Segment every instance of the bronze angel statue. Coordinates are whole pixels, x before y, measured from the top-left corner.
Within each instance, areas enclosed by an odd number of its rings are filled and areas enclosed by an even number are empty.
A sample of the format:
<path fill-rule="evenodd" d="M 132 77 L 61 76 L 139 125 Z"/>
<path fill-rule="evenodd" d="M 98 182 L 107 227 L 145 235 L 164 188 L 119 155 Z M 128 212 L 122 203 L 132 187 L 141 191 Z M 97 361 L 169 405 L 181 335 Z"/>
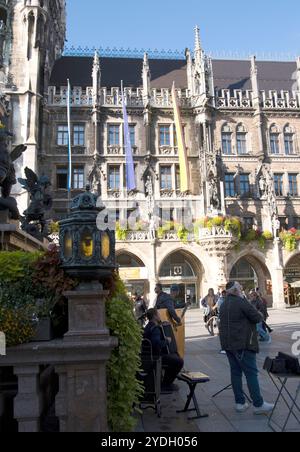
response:
<path fill-rule="evenodd" d="M 19 178 L 18 180 L 24 189 L 28 191 L 30 198 L 30 203 L 28 209 L 25 211 L 21 220 L 23 230 L 33 236 L 39 239 L 47 236 L 45 216 L 46 211 L 51 209 L 52 205 L 52 198 L 48 191 L 49 187 L 51 186 L 51 182 L 47 176 L 42 176 L 39 178 L 30 168 L 25 168 L 26 179 Z"/>
<path fill-rule="evenodd" d="M 8 138 L 12 136 L 11 132 L 6 131 L 5 127 L 0 123 L 0 188 L 1 192 L 0 203 L 0 211 L 8 210 L 12 219 L 17 220 L 19 219 L 19 213 L 16 200 L 10 196 L 13 185 L 17 183 L 15 170 L 14 166 L 14 162 L 19 159 L 23 152 L 25 152 L 27 148 L 23 145 L 18 146 L 10 153 L 8 149 Z"/>

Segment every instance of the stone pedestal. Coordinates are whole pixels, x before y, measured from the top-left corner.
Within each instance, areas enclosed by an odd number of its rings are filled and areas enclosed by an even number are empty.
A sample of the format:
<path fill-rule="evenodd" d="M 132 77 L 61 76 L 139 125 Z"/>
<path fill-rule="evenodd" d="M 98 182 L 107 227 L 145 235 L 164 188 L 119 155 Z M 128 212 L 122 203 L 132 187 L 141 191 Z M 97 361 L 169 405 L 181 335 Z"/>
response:
<path fill-rule="evenodd" d="M 56 399 L 56 412 L 60 422 L 60 431 L 65 432 L 104 432 L 108 431 L 107 420 L 107 396 L 106 365 L 110 357 L 112 349 L 117 345 L 116 339 L 111 338 L 105 324 L 105 301 L 109 293 L 104 291 L 101 285 L 97 283 L 82 283 L 76 291 L 68 292 L 64 294 L 69 299 L 69 332 L 65 335 L 64 342 L 66 348 L 65 352 L 68 357 L 68 363 L 58 363 L 54 368 L 59 377 L 59 393 Z"/>
<path fill-rule="evenodd" d="M 284 273 L 282 259 L 281 244 L 279 238 L 274 239 L 273 261 L 274 267 L 272 271 L 272 275 L 273 299 L 273 307 L 277 309 L 285 309 L 286 307 L 284 293 Z"/>
<path fill-rule="evenodd" d="M 69 299 L 69 330 L 65 337 L 65 341 L 72 341 L 77 338 L 81 340 L 93 340 L 106 338 L 109 336 L 109 332 L 105 324 L 105 301 L 109 293 L 103 291 L 103 287 L 98 283 L 83 283 L 74 291 L 68 292 L 64 294 Z"/>

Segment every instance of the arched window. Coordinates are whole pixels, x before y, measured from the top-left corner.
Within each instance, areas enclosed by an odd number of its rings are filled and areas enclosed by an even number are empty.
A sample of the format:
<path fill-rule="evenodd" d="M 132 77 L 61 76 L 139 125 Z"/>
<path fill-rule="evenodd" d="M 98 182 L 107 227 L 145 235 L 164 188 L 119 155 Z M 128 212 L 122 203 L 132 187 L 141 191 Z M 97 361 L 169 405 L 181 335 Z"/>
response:
<path fill-rule="evenodd" d="M 285 154 L 287 155 L 291 155 L 295 154 L 294 132 L 293 128 L 290 125 L 286 125 L 286 126 L 284 129 L 284 136 Z"/>
<path fill-rule="evenodd" d="M 237 127 L 237 135 L 236 133 L 237 139 L 237 151 L 238 155 L 244 155 L 248 153 L 247 146 L 247 131 L 244 125 L 243 124 L 239 124 Z"/>
<path fill-rule="evenodd" d="M 272 125 L 270 128 L 270 147 L 271 153 L 272 155 L 276 155 L 280 154 L 280 132 L 277 126 L 276 125 Z"/>
<path fill-rule="evenodd" d="M 159 274 L 160 278 L 177 278 L 175 277 L 184 278 L 196 278 L 196 273 L 191 263 L 187 259 L 183 253 L 179 252 L 173 254 L 167 258 L 164 262 L 162 266 Z"/>
<path fill-rule="evenodd" d="M 232 155 L 232 132 L 230 126 L 227 124 L 225 124 L 222 128 L 222 151 L 223 155 Z"/>
<path fill-rule="evenodd" d="M 243 287 L 247 291 L 258 287 L 258 277 L 254 269 L 250 263 L 245 259 L 241 259 L 233 268 L 230 275 L 230 280 L 239 282 Z"/>

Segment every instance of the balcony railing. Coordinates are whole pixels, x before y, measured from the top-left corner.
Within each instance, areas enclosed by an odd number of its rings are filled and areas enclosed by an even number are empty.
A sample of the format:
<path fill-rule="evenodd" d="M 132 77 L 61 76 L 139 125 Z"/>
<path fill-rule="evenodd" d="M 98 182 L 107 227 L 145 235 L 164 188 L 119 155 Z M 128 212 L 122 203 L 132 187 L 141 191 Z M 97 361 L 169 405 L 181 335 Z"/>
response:
<path fill-rule="evenodd" d="M 108 147 L 107 145 L 106 151 L 107 155 L 112 156 L 124 156 L 125 154 L 125 147 L 118 145 L 109 145 Z M 132 149 L 134 155 L 137 155 L 138 153 L 138 148 L 135 146 L 133 146 Z"/>

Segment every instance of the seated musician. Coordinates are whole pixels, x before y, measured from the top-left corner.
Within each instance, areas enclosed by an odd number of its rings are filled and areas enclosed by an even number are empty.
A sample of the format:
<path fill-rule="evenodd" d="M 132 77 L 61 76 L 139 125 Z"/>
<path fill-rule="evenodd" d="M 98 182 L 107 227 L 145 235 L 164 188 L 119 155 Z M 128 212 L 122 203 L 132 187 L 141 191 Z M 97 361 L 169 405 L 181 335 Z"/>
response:
<path fill-rule="evenodd" d="M 157 284 L 155 290 L 157 297 L 155 308 L 158 310 L 165 309 L 167 309 L 170 316 L 172 320 L 179 325 L 181 325 L 181 321 L 179 317 L 178 317 L 176 313 L 175 308 L 174 298 L 170 295 L 164 292 L 163 292 L 161 284 Z"/>
<path fill-rule="evenodd" d="M 157 309 L 150 309 L 147 313 L 147 317 L 149 322 L 144 331 L 144 338 L 149 340 L 151 342 L 154 356 L 158 357 L 162 357 L 162 364 L 165 369 L 165 373 L 162 384 L 162 390 L 170 392 L 178 390 L 177 386 L 173 384 L 184 365 L 184 361 L 180 357 L 178 353 L 173 350 L 170 350 L 171 340 L 166 339 L 163 330 L 159 313 Z"/>

